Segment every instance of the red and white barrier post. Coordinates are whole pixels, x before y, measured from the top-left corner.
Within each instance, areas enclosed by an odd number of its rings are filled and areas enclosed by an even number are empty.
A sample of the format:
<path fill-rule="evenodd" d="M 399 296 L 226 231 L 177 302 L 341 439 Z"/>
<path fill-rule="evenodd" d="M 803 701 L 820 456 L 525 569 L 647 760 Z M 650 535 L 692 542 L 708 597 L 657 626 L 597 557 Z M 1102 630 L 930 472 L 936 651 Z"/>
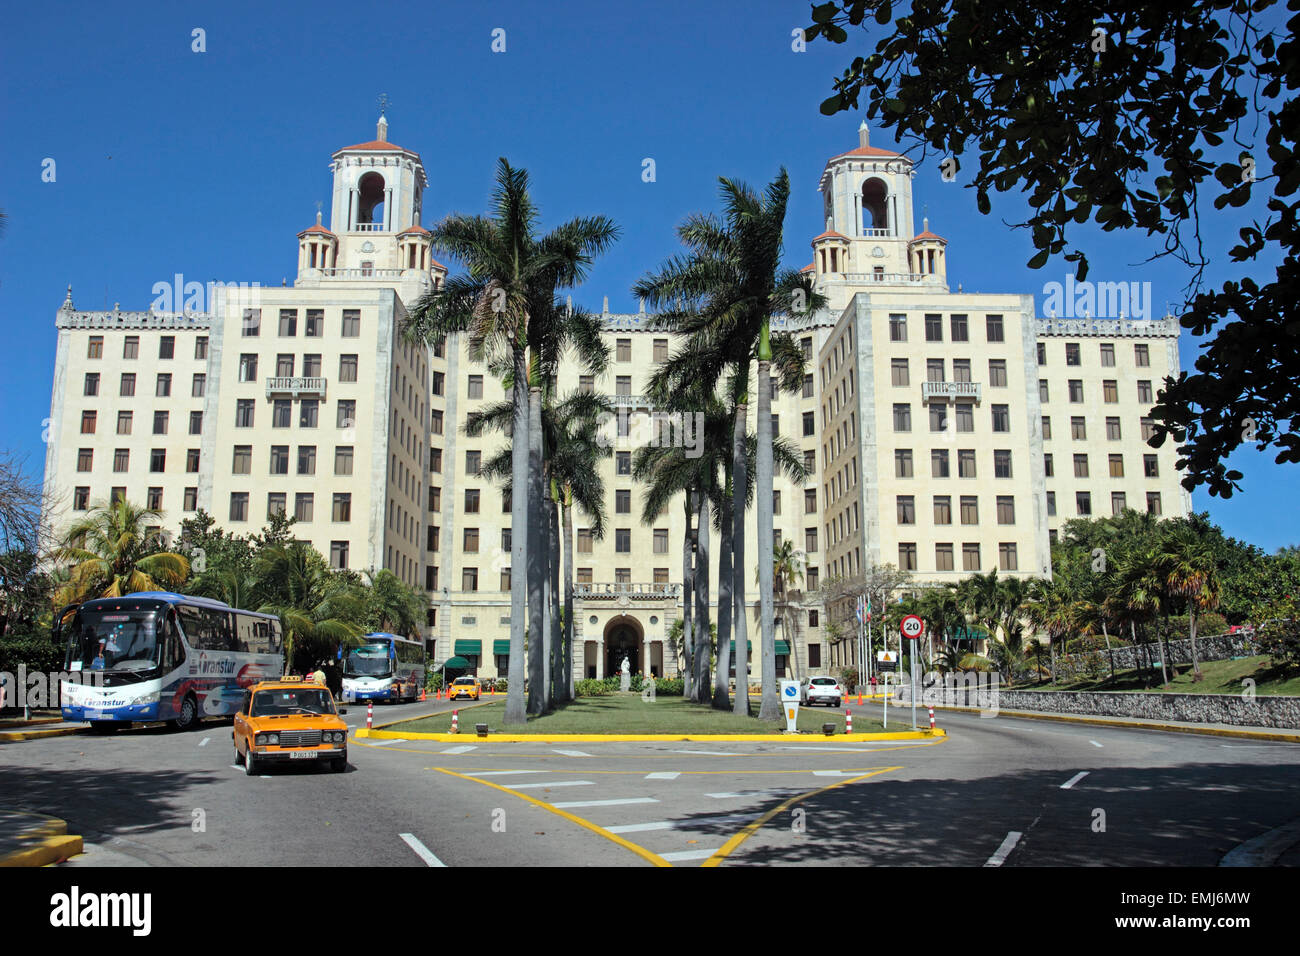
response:
<path fill-rule="evenodd" d="M 453 734 L 458 734 L 458 710 L 453 710 L 452 717 L 451 728 L 450 732 Z"/>
<path fill-rule="evenodd" d="M 367 728 L 368 730 L 373 728 L 373 700 L 368 702 L 367 719 Z"/>
<path fill-rule="evenodd" d="M 935 723 L 934 710 L 933 706 L 929 706 L 928 710 L 930 730 L 933 733 L 935 729 Z"/>
<path fill-rule="evenodd" d="M 845 734 L 852 734 L 852 715 L 851 710 L 846 709 L 845 718 Z"/>

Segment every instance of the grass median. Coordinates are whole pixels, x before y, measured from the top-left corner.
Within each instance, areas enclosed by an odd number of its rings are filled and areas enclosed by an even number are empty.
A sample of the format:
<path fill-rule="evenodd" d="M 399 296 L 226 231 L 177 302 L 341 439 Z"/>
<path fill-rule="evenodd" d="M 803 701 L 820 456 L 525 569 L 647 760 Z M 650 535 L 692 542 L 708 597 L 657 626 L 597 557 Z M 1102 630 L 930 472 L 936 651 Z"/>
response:
<path fill-rule="evenodd" d="M 1160 685 L 1158 661 L 1154 673 L 1154 683 L 1146 686 L 1152 679 L 1152 672 L 1146 668 L 1119 670 L 1113 682 L 1108 675 L 1100 679 L 1067 680 L 1039 685 L 1028 683 L 1005 689 L 1013 690 L 1102 691 L 1198 694 L 1224 694 L 1241 695 L 1244 679 L 1255 680 L 1255 693 L 1262 696 L 1285 695 L 1300 696 L 1300 677 L 1285 674 L 1272 667 L 1270 658 L 1265 655 L 1201 662 L 1201 669 L 1204 679 L 1194 682 L 1191 664 L 1177 664 L 1176 673 L 1167 685 Z M 1106 655 L 1102 652 L 1103 665 Z"/>
<path fill-rule="evenodd" d="M 608 696 L 580 698 L 547 714 L 529 718 L 527 725 L 504 726 L 504 699 L 469 709 L 460 714 L 460 733 L 474 734 L 474 724 L 487 722 L 490 731 L 529 734 L 777 734 L 785 731 L 785 720 L 765 721 L 716 710 L 678 697 L 659 697 L 653 702 L 643 701 L 638 693 L 614 694 Z M 798 727 L 802 733 L 821 735 L 824 723 L 834 724 L 836 734 L 844 734 L 845 710 L 852 710 L 854 733 L 883 732 L 880 700 L 854 703 L 838 708 L 800 707 Z M 451 721 L 449 712 L 387 726 L 386 731 L 404 733 L 449 733 Z M 888 731 L 910 731 L 910 707 L 889 707 Z M 918 708 L 918 725 L 928 730 L 928 719 L 924 708 Z M 756 714 L 760 702 L 751 698 L 751 707 Z"/>

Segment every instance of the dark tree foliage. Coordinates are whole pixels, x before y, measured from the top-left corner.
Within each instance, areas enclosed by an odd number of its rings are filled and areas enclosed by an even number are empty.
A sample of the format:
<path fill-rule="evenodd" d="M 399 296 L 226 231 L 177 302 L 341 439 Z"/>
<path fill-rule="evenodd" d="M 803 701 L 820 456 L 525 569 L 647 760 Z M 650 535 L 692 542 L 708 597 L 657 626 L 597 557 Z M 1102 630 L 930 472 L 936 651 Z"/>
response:
<path fill-rule="evenodd" d="M 983 214 L 991 211 L 990 193 L 1017 190 L 1028 195 L 1029 217 L 1015 226 L 1029 229 L 1036 252 L 1027 265 L 1041 269 L 1053 255 L 1074 263 L 1079 281 L 1088 274 L 1087 252 L 1067 238 L 1067 228 L 1093 221 L 1105 231 L 1139 228 L 1154 240 L 1150 257 L 1173 256 L 1192 270 L 1179 322 L 1206 340 L 1193 372 L 1167 379 L 1154 410 L 1156 448 L 1171 437 L 1178 442 L 1184 486 L 1227 497 L 1240 488 L 1241 473 L 1227 468 L 1225 458 L 1243 444 L 1276 449 L 1276 462 L 1300 462 L 1300 363 L 1296 358 L 1300 337 L 1300 201 L 1293 199 L 1300 182 L 1296 151 L 1300 109 L 1293 94 L 1300 81 L 1300 0 L 1288 0 L 1288 23 L 1277 0 L 1047 2 L 1043 0 L 997 3 L 984 0 L 839 0 L 814 5 L 805 36 L 845 44 L 851 28 L 862 28 L 875 49 L 854 58 L 820 108 L 825 115 L 856 108 L 865 92 L 867 114 L 905 141 L 961 166 Z M 1236 226 L 1205 206 L 1202 187 L 1212 187 L 1214 210 L 1244 206 L 1256 191 L 1267 190 L 1267 219 L 1241 226 L 1227 257 L 1242 266 L 1240 277 L 1211 290 L 1201 281 L 1209 261 L 1202 234 L 1216 242 Z"/>

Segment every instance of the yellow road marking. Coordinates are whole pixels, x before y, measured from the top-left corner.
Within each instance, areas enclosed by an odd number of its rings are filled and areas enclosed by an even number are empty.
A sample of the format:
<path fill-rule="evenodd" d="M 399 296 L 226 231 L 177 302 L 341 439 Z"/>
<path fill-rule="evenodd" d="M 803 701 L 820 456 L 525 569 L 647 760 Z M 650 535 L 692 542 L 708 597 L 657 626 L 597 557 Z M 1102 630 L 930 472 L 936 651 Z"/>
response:
<path fill-rule="evenodd" d="M 755 758 L 760 757 L 778 758 L 790 756 L 786 754 L 780 755 L 768 752 L 714 754 L 640 753 L 606 754 L 589 754 L 582 757 L 571 757 L 549 751 L 542 753 L 515 753 L 494 755 L 494 759 L 534 758 L 539 759 L 645 759 L 676 760 L 725 757 Z M 947 740 L 946 736 L 940 736 L 930 740 L 887 747 L 847 750 L 819 751 L 812 756 L 852 753 L 857 754 L 891 752 L 919 747 L 928 747 L 943 743 Z M 447 756 L 471 760 L 484 758 L 487 754 L 443 754 L 434 750 L 378 745 L 365 743 L 363 739 L 354 739 L 351 744 L 389 752 L 403 752 L 427 755 Z M 465 737 L 462 742 L 476 738 Z M 740 771 L 715 771 L 721 773 Z M 584 773 L 599 772 L 583 770 Z"/>
<path fill-rule="evenodd" d="M 746 826 L 734 835 L 700 866 L 715 868 L 742 843 L 777 815 L 790 807 L 811 797 L 841 787 L 887 772 L 902 769 L 902 765 L 886 768 L 828 785 L 788 799 Z"/>
<path fill-rule="evenodd" d="M 537 806 L 572 822 L 627 849 L 656 866 L 661 867 L 671 867 L 671 863 L 649 850 L 603 828 L 592 822 L 533 797 L 492 782 L 439 767 L 434 769 L 446 774 L 483 785 L 516 797 Z"/>
<path fill-rule="evenodd" d="M 815 773 L 814 769 L 785 769 L 781 770 L 735 770 L 681 771 L 681 776 L 696 775 L 760 775 L 783 774 L 804 774 Z M 585 769 L 580 772 L 585 776 L 594 774 L 639 776 L 645 773 L 645 768 L 634 770 L 593 770 Z M 493 772 L 512 772 L 517 768 L 506 768 L 464 768 L 462 772 L 469 774 Z M 871 768 L 816 768 L 820 769 L 835 769 L 839 772 L 852 773 L 864 773 L 870 771 L 896 769 L 892 767 L 881 768 L 873 767 Z M 444 770 L 442 767 L 433 766 L 422 769 L 429 770 Z"/>

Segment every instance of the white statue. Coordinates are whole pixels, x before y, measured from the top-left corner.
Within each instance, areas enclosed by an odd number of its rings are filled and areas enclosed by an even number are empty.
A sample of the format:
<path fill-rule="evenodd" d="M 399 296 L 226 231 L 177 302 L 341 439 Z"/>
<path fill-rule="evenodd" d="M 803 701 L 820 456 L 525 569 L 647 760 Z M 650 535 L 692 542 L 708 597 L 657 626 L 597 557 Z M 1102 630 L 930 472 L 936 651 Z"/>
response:
<path fill-rule="evenodd" d="M 622 661 L 621 668 L 621 673 L 624 675 L 630 675 L 629 658 L 625 655 Z"/>

